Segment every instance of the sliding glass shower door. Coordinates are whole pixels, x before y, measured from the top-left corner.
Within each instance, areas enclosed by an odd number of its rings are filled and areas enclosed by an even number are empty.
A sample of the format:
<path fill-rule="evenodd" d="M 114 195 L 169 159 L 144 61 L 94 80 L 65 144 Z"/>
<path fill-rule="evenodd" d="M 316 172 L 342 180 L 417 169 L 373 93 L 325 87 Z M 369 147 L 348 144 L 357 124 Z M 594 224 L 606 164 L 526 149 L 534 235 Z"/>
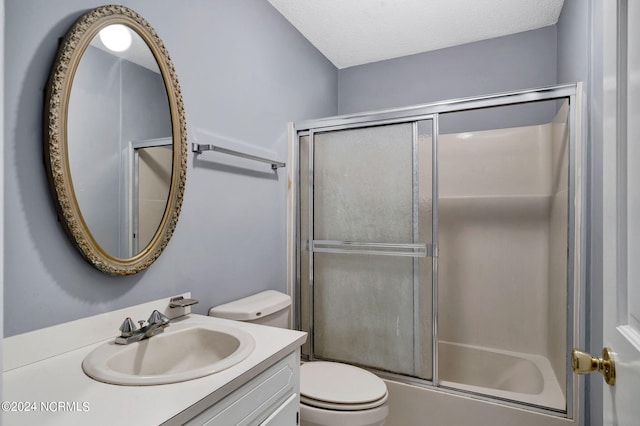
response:
<path fill-rule="evenodd" d="M 302 243 L 300 249 L 301 314 L 302 328 L 310 331 L 310 338 L 305 350 L 310 357 L 347 362 L 388 372 L 430 380 L 433 372 L 432 347 L 432 204 L 432 150 L 433 120 L 423 120 L 366 127 L 318 130 L 300 138 L 300 212 L 299 231 Z"/>
<path fill-rule="evenodd" d="M 575 307 L 585 270 L 578 254 L 584 251 L 581 177 L 585 159 L 576 130 L 579 84 L 531 90 L 297 123 L 297 240 L 296 326 L 310 334 L 302 353 L 309 358 L 354 363 L 401 382 L 571 417 L 577 383 L 568 367 L 569 351 L 576 341 L 578 311 Z"/>

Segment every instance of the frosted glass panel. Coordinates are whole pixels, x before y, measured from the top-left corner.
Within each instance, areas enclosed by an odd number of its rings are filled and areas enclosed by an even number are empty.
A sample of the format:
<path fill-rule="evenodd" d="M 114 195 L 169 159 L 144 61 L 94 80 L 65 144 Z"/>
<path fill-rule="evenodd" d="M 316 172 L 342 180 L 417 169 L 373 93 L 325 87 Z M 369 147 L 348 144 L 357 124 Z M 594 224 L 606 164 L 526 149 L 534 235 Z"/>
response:
<path fill-rule="evenodd" d="M 315 353 L 320 357 L 348 362 L 400 373 L 413 374 L 413 259 L 401 257 L 315 253 L 314 260 Z"/>
<path fill-rule="evenodd" d="M 319 134 L 315 135 L 314 166 L 314 240 L 347 240 L 365 242 L 412 242 L 413 236 L 412 207 L 413 157 L 412 124 L 399 124 Z"/>
<path fill-rule="evenodd" d="M 299 141 L 300 218 L 299 222 L 300 248 L 299 260 L 301 328 L 312 332 L 313 354 L 308 344 L 303 347 L 303 353 L 317 358 L 344 362 L 424 379 L 432 378 L 432 257 L 403 257 L 396 254 L 376 255 L 350 252 L 336 253 L 315 252 L 310 259 L 308 240 L 351 241 L 365 243 L 432 244 L 431 138 L 432 121 L 426 120 L 418 123 L 406 123 L 315 134 L 313 140 L 313 208 L 310 212 L 309 159 L 310 137 L 302 136 Z M 310 234 L 310 213 L 313 213 L 313 238 Z M 311 310 L 313 310 L 313 331 L 311 327 Z"/>

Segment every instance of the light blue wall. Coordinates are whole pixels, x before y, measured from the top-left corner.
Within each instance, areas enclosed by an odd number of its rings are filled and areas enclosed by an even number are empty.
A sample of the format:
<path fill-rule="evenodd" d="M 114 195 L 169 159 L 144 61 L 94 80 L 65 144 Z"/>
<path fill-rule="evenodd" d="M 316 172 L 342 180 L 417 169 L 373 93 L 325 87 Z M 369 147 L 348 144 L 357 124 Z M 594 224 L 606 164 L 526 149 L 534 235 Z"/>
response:
<path fill-rule="evenodd" d="M 339 112 L 343 114 L 405 106 L 552 85 L 556 84 L 556 26 L 550 26 L 545 28 L 424 53 L 339 70 Z M 443 115 L 440 121 L 440 132 L 445 134 L 547 123 L 553 119 L 557 110 L 554 102 L 521 105 L 514 107 L 480 110 Z"/>
<path fill-rule="evenodd" d="M 121 98 L 122 118 L 120 139 L 124 142 L 146 140 L 167 137 L 171 137 L 172 132 L 171 121 L 166 119 L 170 116 L 169 104 L 166 93 L 166 89 L 161 75 L 142 66 L 121 58 L 119 62 L 121 67 Z"/>
<path fill-rule="evenodd" d="M 563 8 L 557 24 L 557 63 L 558 83 L 570 83 L 578 81 L 587 82 L 589 73 L 589 50 L 590 46 L 589 17 L 589 13 L 591 0 L 579 1 L 565 0 Z"/>
<path fill-rule="evenodd" d="M 585 136 L 588 164 L 586 225 L 588 230 L 586 237 L 588 268 L 586 272 L 587 286 L 583 301 L 586 307 L 582 323 L 586 325 L 584 340 L 585 348 L 593 353 L 599 353 L 603 346 L 602 325 L 603 321 L 602 300 L 603 268 L 602 262 L 603 228 L 602 206 L 603 198 L 603 162 L 602 118 L 601 111 L 603 91 L 602 10 L 603 0 L 574 1 L 566 0 L 558 23 L 558 82 L 582 81 L 584 85 L 583 112 L 583 122 L 582 131 Z M 602 421 L 602 402 L 603 382 L 601 378 L 588 376 L 585 380 L 588 403 L 583 415 L 584 425 L 599 425 Z"/>
<path fill-rule="evenodd" d="M 549 85 L 556 84 L 556 26 L 549 26 L 541 29 L 395 59 L 343 69 L 339 71 L 339 110 L 341 114 L 411 105 Z"/>
<path fill-rule="evenodd" d="M 80 15 L 103 3 L 92 0 L 6 0 L 5 5 L 5 37 L 12 42 L 5 45 L 4 214 L 4 305 L 5 335 L 8 336 L 188 291 L 201 301 L 193 311 L 204 314 L 210 306 L 266 289 L 286 290 L 286 220 L 287 168 L 274 173 L 265 165 L 209 152 L 196 159 L 189 153 L 186 190 L 181 216 L 173 237 L 162 256 L 146 271 L 131 277 L 112 277 L 101 273 L 84 261 L 60 227 L 49 191 L 43 161 L 42 113 L 45 85 L 60 38 Z M 137 11 L 154 27 L 166 45 L 179 76 L 189 130 L 189 142 L 193 141 L 194 128 L 275 152 L 279 160 L 287 159 L 286 122 L 337 114 L 337 70 L 291 26 L 279 13 L 263 0 L 125 0 L 120 3 Z"/>

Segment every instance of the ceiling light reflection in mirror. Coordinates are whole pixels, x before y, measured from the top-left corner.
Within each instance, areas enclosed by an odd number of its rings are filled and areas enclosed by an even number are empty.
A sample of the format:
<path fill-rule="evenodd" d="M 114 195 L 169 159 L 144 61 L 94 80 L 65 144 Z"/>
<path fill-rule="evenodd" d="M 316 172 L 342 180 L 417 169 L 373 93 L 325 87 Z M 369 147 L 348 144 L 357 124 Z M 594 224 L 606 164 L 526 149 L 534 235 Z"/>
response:
<path fill-rule="evenodd" d="M 110 25 L 100 30 L 99 35 L 100 41 L 110 50 L 114 52 L 121 52 L 129 49 L 132 43 L 132 37 L 131 32 L 125 25 L 119 24 L 113 24 L 115 25 Z"/>

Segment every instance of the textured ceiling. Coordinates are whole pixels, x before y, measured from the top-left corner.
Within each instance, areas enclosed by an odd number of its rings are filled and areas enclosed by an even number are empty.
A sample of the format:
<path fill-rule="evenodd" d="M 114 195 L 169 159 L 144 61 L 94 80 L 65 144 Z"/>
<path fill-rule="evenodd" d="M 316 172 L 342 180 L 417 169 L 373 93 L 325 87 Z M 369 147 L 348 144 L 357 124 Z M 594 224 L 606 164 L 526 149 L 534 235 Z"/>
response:
<path fill-rule="evenodd" d="M 467 43 L 535 29 L 555 24 L 560 14 L 564 0 L 268 0 L 274 7 L 338 68 L 342 68 L 459 45 Z"/>

